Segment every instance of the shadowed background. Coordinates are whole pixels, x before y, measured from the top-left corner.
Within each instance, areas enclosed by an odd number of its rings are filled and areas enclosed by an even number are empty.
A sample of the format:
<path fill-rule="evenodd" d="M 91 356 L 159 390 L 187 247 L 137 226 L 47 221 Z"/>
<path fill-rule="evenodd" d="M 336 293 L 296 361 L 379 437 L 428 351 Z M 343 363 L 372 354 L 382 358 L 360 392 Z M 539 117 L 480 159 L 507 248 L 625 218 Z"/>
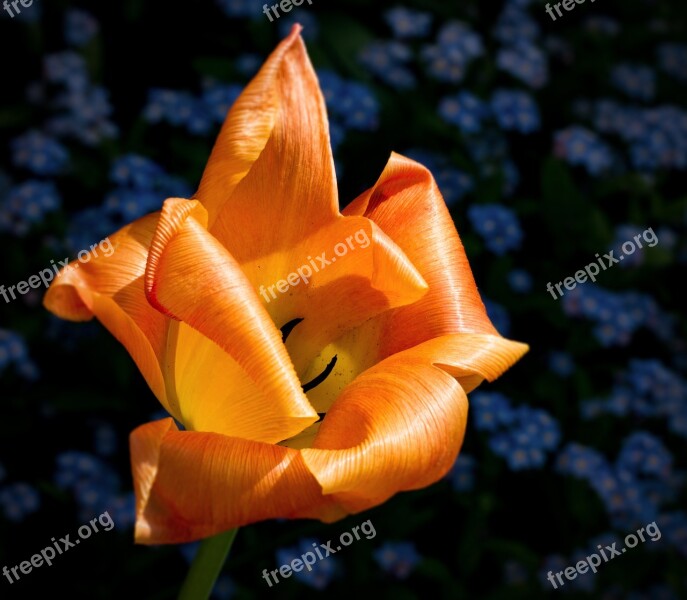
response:
<path fill-rule="evenodd" d="M 9 287 L 104 238 L 122 225 L 159 208 L 165 198 L 192 196 L 228 107 L 293 22 L 299 22 L 327 101 L 342 206 L 375 183 L 392 150 L 407 154 L 432 169 L 464 243 L 491 318 L 504 336 L 529 343 L 532 351 L 497 382 L 473 392 L 464 450 L 446 479 L 425 490 L 398 495 L 382 506 L 332 525 L 301 521 L 264 523 L 241 529 L 214 598 L 349 596 L 359 590 L 385 598 L 531 599 L 556 594 L 570 598 L 673 600 L 686 597 L 687 515 L 684 510 L 687 400 L 684 300 L 677 290 L 687 262 L 685 172 L 687 168 L 687 6 L 680 2 L 589 0 L 553 21 L 539 2 L 347 1 L 313 0 L 270 23 L 257 0 L 222 0 L 175 4 L 156 0 L 97 3 L 36 0 L 14 17 L 1 13 L 2 89 L 0 97 L 0 284 Z M 165 416 L 126 352 L 98 323 L 68 324 L 41 308 L 42 288 L 7 303 L 0 295 L 0 566 L 13 567 L 106 510 L 116 524 L 11 584 L 0 575 L 0 598 L 62 592 L 73 598 L 174 598 L 196 547 L 135 547 L 127 434 L 139 424 Z M 562 569 L 655 520 L 662 534 L 554 592 L 545 573 Z M 260 575 L 370 519 L 377 533 L 270 589 Z M 650 228 L 659 241 L 555 300 L 545 286 L 561 281 Z"/>

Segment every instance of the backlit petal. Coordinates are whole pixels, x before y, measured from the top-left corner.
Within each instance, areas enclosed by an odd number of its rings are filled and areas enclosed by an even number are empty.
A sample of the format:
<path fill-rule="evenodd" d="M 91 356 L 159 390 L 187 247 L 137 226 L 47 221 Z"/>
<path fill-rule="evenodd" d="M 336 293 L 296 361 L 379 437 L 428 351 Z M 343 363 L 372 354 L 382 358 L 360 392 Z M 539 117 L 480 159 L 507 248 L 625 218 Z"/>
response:
<path fill-rule="evenodd" d="M 320 427 L 312 448 L 301 450 L 306 464 L 321 485 L 325 494 L 333 494 L 337 502 L 352 513 L 382 503 L 397 492 L 425 487 L 443 477 L 453 464 L 462 443 L 467 417 L 467 397 L 461 381 L 471 388 L 483 377 L 494 378 L 524 354 L 528 347 L 494 336 L 460 334 L 436 339 L 390 357 L 366 371 L 346 387 L 331 407 Z"/>
<path fill-rule="evenodd" d="M 291 33 L 277 48 L 231 109 L 211 156 L 196 196 L 208 210 L 210 231 L 223 243 L 240 264 L 282 249 L 288 249 L 338 216 L 338 196 L 324 100 L 300 34 L 301 26 L 294 26 Z"/>
<path fill-rule="evenodd" d="M 74 262 L 67 266 L 52 283 L 44 298 L 46 308 L 61 318 L 77 321 L 91 320 L 94 315 L 128 350 L 155 395 L 171 414 L 180 419 L 178 408 L 166 394 L 162 366 L 166 349 L 168 319 L 149 304 L 144 293 L 144 277 L 149 247 L 158 222 L 159 212 L 142 218 L 108 237 L 114 250 L 109 257 L 98 246 L 81 262 Z"/>
<path fill-rule="evenodd" d="M 179 400 L 185 422 L 191 429 L 217 432 L 267 442 L 277 442 L 300 432 L 318 418 L 303 392 L 278 330 L 272 322 L 236 261 L 203 226 L 205 211 L 197 201 L 167 200 L 151 248 L 146 276 L 146 292 L 151 303 L 170 316 L 183 322 L 179 328 L 189 326 L 220 347 L 246 374 L 258 395 L 243 388 L 240 394 L 232 395 L 233 370 L 227 370 L 224 359 L 214 363 L 214 376 L 206 365 L 196 372 L 195 383 L 187 388 L 189 392 L 204 388 L 203 376 L 213 377 L 211 391 L 215 391 L 217 382 L 225 384 L 226 396 L 193 396 L 198 401 L 187 403 L 180 393 Z M 187 337 L 177 341 L 177 348 L 186 358 L 182 361 L 174 360 L 177 369 L 183 363 L 192 365 L 195 360 L 213 361 L 218 353 L 193 344 L 203 342 Z"/>
<path fill-rule="evenodd" d="M 399 246 L 429 284 L 429 291 L 418 303 L 392 311 L 383 329 L 381 357 L 385 357 L 435 337 L 461 332 L 484 333 L 496 333 L 487 315 L 478 291 L 463 247 L 445 203 L 430 172 L 418 163 L 394 153 L 376 185 L 358 198 L 343 211 L 347 215 L 363 215 L 374 221 Z"/>
<path fill-rule="evenodd" d="M 184 543 L 213 535 L 235 527 L 270 518 L 317 518 L 324 521 L 333 521 L 345 515 L 330 499 L 322 497 L 320 486 L 306 468 L 299 453 L 287 448 L 210 433 L 179 432 L 171 418 L 146 424 L 133 431 L 130 438 L 131 456 L 137 510 L 136 541 L 143 544 Z"/>

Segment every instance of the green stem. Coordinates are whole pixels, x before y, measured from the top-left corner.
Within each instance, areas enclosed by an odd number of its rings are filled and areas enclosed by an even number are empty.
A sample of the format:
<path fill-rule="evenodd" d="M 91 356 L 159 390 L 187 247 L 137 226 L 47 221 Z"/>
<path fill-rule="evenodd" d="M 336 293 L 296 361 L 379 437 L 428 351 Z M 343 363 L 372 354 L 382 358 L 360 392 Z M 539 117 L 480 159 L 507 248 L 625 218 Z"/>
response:
<path fill-rule="evenodd" d="M 210 596 L 238 531 L 237 528 L 203 540 L 192 564 L 178 596 L 178 600 L 207 600 Z"/>

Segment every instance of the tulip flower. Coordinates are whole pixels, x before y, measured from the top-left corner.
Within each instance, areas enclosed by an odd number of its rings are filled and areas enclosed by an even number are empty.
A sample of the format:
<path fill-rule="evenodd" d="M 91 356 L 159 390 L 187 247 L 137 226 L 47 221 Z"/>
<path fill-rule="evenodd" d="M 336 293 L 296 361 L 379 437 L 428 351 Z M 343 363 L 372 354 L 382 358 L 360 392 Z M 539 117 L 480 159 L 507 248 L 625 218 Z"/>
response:
<path fill-rule="evenodd" d="M 96 317 L 126 347 L 156 397 L 172 417 L 143 425 L 131 434 L 130 447 L 137 508 L 135 539 L 142 544 L 179 543 L 209 537 L 242 525 L 273 518 L 307 518 L 330 522 L 385 502 L 398 492 L 423 488 L 442 478 L 456 460 L 466 429 L 467 394 L 484 380 L 496 379 L 528 350 L 526 345 L 501 338 L 487 316 L 456 229 L 431 173 L 418 163 L 394 153 L 375 185 L 340 212 L 324 99 L 300 36 L 300 27 L 295 25 L 230 109 L 193 200 L 168 198 L 159 212 L 144 217 L 109 236 L 116 251 L 60 273 L 46 294 L 45 306 L 60 317 L 78 321 Z M 311 272 L 291 277 L 307 264 Z"/>

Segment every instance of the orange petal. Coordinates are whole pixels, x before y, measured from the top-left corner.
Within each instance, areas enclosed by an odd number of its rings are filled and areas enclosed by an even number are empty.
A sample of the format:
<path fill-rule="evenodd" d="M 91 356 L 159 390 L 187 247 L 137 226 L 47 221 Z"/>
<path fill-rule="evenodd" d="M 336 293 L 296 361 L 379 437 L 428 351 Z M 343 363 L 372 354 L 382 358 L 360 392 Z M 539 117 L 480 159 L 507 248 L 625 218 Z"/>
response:
<path fill-rule="evenodd" d="M 145 544 L 182 543 L 204 538 L 235 527 L 270 518 L 317 518 L 330 523 L 345 515 L 330 499 L 323 498 L 319 485 L 306 468 L 299 453 L 287 448 L 209 433 L 179 432 L 171 419 L 145 424 L 133 431 L 130 438 L 131 456 L 137 511 L 135 534 L 136 542 Z"/>
<path fill-rule="evenodd" d="M 381 356 L 385 357 L 430 339 L 444 335 L 463 332 L 497 334 L 490 321 L 480 297 L 463 247 L 445 203 L 430 172 L 418 163 L 393 153 L 389 162 L 375 186 L 360 196 L 344 210 L 344 215 L 363 215 L 374 221 L 399 246 L 429 284 L 429 292 L 418 303 L 395 310 L 386 322 L 382 336 Z"/>
<path fill-rule="evenodd" d="M 225 351 L 242 369 L 260 394 L 241 393 L 238 397 L 228 394 L 218 406 L 219 398 L 208 396 L 190 404 L 179 394 L 179 401 L 185 421 L 192 429 L 218 432 L 266 442 L 277 442 L 300 432 L 319 418 L 303 392 L 279 332 L 262 306 L 254 290 L 234 259 L 200 223 L 205 220 L 205 211 L 197 201 L 169 200 L 165 203 L 151 248 L 146 275 L 146 292 L 151 303 L 165 313 L 191 327 Z M 217 354 L 203 352 L 192 345 L 190 350 L 177 341 L 177 348 L 184 353 L 186 363 L 196 360 L 214 361 Z M 228 392 L 232 391 L 231 371 L 222 370 L 227 364 L 220 360 L 214 363 L 214 383 L 224 384 Z M 206 368 L 197 372 L 204 376 L 210 375 Z M 186 338 L 183 344 L 194 344 L 193 339 Z"/>
<path fill-rule="evenodd" d="M 289 248 L 338 215 L 338 196 L 324 100 L 300 34 L 301 26 L 294 26 L 290 34 L 276 49 L 233 106 L 217 140 L 196 196 L 208 210 L 210 231 L 222 242 L 240 264 L 282 248 Z"/>
<path fill-rule="evenodd" d="M 178 407 L 167 397 L 162 368 L 167 339 L 167 318 L 151 307 L 145 296 L 143 277 L 145 270 L 149 246 L 158 222 L 159 212 L 142 218 L 122 229 L 108 238 L 114 250 L 109 257 L 97 246 L 82 262 L 69 264 L 52 283 L 44 298 L 45 307 L 61 318 L 77 321 L 91 320 L 94 315 L 128 350 L 155 395 L 171 414 L 179 418 Z"/>
<path fill-rule="evenodd" d="M 427 285 L 415 268 L 396 245 L 370 220 L 360 217 L 340 218 L 314 233 L 290 250 L 241 266 L 259 293 L 260 298 L 276 324 L 280 326 L 296 318 L 304 320 L 291 333 L 286 344 L 299 374 L 325 346 L 349 330 L 390 308 L 407 305 L 418 300 L 427 292 Z M 296 284 L 286 287 L 288 276 L 294 276 Z M 308 274 L 305 279 L 299 278 L 299 273 Z M 286 290 L 281 294 L 276 283 Z"/>
<path fill-rule="evenodd" d="M 457 376 L 472 388 L 481 377 L 494 378 L 519 358 L 526 350 L 526 346 L 494 336 L 460 334 L 436 339 L 390 357 L 366 371 L 352 382 L 332 405 L 320 427 L 312 448 L 301 450 L 305 463 L 321 485 L 324 494 L 331 494 L 346 511 L 357 512 L 382 503 L 397 492 L 425 487 L 443 477 L 453 464 L 460 448 L 465 430 L 468 404 L 465 390 L 452 375 Z"/>

